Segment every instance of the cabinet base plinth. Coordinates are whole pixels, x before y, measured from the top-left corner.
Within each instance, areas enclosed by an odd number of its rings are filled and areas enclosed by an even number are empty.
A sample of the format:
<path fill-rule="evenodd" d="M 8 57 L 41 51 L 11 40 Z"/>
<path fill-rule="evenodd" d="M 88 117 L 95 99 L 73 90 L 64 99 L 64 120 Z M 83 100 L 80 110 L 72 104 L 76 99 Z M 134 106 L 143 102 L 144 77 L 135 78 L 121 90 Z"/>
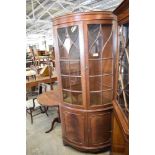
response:
<path fill-rule="evenodd" d="M 68 140 L 63 140 L 63 142 L 64 146 L 68 146 L 73 148 L 81 152 L 92 153 L 97 153 L 109 151 L 111 150 L 111 143 L 107 143 L 101 146 L 90 147 L 86 146 L 80 146 L 67 141 Z"/>
<path fill-rule="evenodd" d="M 63 145 L 65 146 L 69 146 L 68 143 L 66 143 L 63 139 Z"/>

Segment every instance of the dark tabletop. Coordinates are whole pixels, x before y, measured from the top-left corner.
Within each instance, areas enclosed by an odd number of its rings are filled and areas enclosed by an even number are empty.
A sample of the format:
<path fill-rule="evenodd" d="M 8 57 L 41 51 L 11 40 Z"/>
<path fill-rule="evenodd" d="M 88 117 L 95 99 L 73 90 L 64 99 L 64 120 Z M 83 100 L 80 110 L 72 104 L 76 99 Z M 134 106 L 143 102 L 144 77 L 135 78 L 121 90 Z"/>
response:
<path fill-rule="evenodd" d="M 44 106 L 59 106 L 60 102 L 60 97 L 58 91 L 56 91 L 52 90 L 52 91 L 45 92 L 41 94 L 37 97 L 37 99 L 39 103 L 40 104 Z"/>

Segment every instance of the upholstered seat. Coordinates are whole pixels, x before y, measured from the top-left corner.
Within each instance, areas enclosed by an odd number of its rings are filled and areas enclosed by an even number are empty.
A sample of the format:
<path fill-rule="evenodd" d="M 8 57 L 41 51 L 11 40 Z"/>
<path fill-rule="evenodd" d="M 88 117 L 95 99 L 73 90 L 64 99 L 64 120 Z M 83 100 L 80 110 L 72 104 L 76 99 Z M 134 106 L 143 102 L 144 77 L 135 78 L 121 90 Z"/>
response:
<path fill-rule="evenodd" d="M 33 100 L 34 100 L 35 104 L 35 108 L 39 107 L 40 105 L 37 100 L 36 98 L 35 100 L 33 99 L 30 99 L 26 101 L 26 108 L 33 108 L 34 104 L 33 106 Z"/>
<path fill-rule="evenodd" d="M 36 72 L 33 70 L 28 70 L 30 71 L 26 71 L 26 76 L 29 76 L 36 75 Z"/>

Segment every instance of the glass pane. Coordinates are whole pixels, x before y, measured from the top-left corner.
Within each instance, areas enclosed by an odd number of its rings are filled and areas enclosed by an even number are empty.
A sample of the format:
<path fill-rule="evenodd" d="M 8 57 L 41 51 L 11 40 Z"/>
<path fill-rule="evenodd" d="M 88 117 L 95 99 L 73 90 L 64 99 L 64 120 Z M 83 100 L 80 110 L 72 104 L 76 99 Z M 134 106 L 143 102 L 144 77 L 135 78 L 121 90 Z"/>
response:
<path fill-rule="evenodd" d="M 103 44 L 103 40 L 102 33 L 101 29 L 100 24 L 91 24 L 89 25 L 88 26 L 88 38 L 89 54 L 89 59 L 96 59 L 101 57 L 102 48 Z"/>
<path fill-rule="evenodd" d="M 63 101 L 67 103 L 72 103 L 71 97 L 71 93 L 68 91 L 64 91 L 63 89 Z"/>
<path fill-rule="evenodd" d="M 89 79 L 89 83 L 90 91 L 98 91 L 102 89 L 102 86 L 101 81 L 102 77 L 101 76 L 99 77 L 90 77 Z"/>
<path fill-rule="evenodd" d="M 71 39 L 70 39 L 68 34 L 66 34 L 66 37 L 63 45 L 64 49 L 67 54 L 66 55 L 68 56 L 70 51 L 71 45 L 72 47 L 72 43 Z"/>
<path fill-rule="evenodd" d="M 92 43 L 95 42 L 95 38 L 96 40 L 98 33 L 99 35 L 100 28 L 100 24 L 89 24 L 88 27 L 88 33 L 89 37 L 88 35 L 89 39 L 89 43 L 90 43 L 89 45 L 91 45 L 91 43 Z M 91 46 L 89 46 L 89 47 L 90 47 Z"/>
<path fill-rule="evenodd" d="M 100 25 L 101 24 L 89 24 L 88 27 L 88 39 L 89 43 L 88 41 L 89 47 L 89 51 L 91 46 L 95 41 L 95 38 L 96 40 L 98 33 L 99 35 Z"/>
<path fill-rule="evenodd" d="M 105 58 L 111 58 L 112 56 L 113 49 L 112 48 L 112 44 L 113 46 L 112 41 L 113 37 L 112 36 L 112 25 L 110 24 L 111 25 L 99 24 L 92 24 L 88 25 L 88 38 L 89 54 L 89 59 L 93 59 L 102 58 L 100 57 Z"/>
<path fill-rule="evenodd" d="M 122 108 L 123 107 L 124 108 L 125 107 L 124 100 L 123 93 L 120 89 L 120 92 L 117 99 L 118 99 L 118 101 Z"/>
<path fill-rule="evenodd" d="M 103 24 L 105 25 L 102 25 L 103 37 L 103 46 L 104 48 L 102 52 L 102 58 L 111 58 L 112 56 L 112 51 L 113 53 L 112 49 L 113 51 L 112 46 L 113 46 L 112 39 L 113 38 L 112 33 L 112 25 L 111 24 L 107 25 Z"/>
<path fill-rule="evenodd" d="M 77 42 L 74 43 L 76 44 L 72 44 L 70 51 L 70 59 L 80 59 L 80 53 L 79 48 L 76 47 L 77 45 L 76 46 Z"/>
<path fill-rule="evenodd" d="M 69 37 L 68 37 L 66 28 L 59 28 L 58 31 L 58 41 L 60 56 L 60 58 L 68 58 L 69 56 L 69 51 L 71 44 Z"/>
<path fill-rule="evenodd" d="M 101 56 L 103 44 L 102 36 L 100 35 L 99 34 L 97 41 L 96 39 L 95 44 L 94 42 L 90 48 L 89 53 L 89 58 L 92 59 L 96 59 L 101 58 Z"/>
<path fill-rule="evenodd" d="M 76 76 L 81 75 L 80 62 L 81 61 L 70 61 L 70 75 L 76 75 L 74 76 L 78 75 Z"/>
<path fill-rule="evenodd" d="M 113 76 L 109 75 L 106 75 L 102 77 L 102 90 L 104 90 L 112 88 L 112 82 L 113 78 L 112 80 Z"/>
<path fill-rule="evenodd" d="M 127 73 L 127 75 L 123 74 L 122 73 L 122 78 L 124 86 L 125 88 L 129 83 L 129 77 Z"/>
<path fill-rule="evenodd" d="M 124 53 L 122 58 L 120 55 L 121 59 L 120 60 L 120 73 L 127 74 L 128 74 L 129 70 L 128 59 L 127 61 L 126 53 Z"/>
<path fill-rule="evenodd" d="M 79 77 L 70 77 L 70 81 L 71 89 L 72 90 L 82 91 L 81 80 L 81 78 Z"/>
<path fill-rule="evenodd" d="M 67 29 L 69 36 L 73 43 L 74 42 L 77 40 L 78 40 L 79 30 L 78 31 L 78 26 L 71 26 L 67 27 Z"/>
<path fill-rule="evenodd" d="M 82 93 L 74 92 L 70 93 L 72 94 L 72 104 L 78 105 L 82 105 Z"/>
<path fill-rule="evenodd" d="M 102 92 L 102 104 L 110 103 L 112 101 L 113 97 L 113 91 L 111 90 L 107 91 Z"/>
<path fill-rule="evenodd" d="M 101 93 L 99 92 L 96 93 L 95 91 L 95 93 L 93 92 L 94 93 L 90 92 L 90 105 L 97 105 L 101 104 Z"/>
<path fill-rule="evenodd" d="M 101 71 L 101 60 L 89 60 L 89 75 L 101 75 L 102 74 Z"/>
<path fill-rule="evenodd" d="M 66 60 L 69 56 L 69 53 L 67 51 L 64 47 L 65 46 L 61 46 L 61 49 L 59 50 L 60 52 L 60 58 L 66 58 Z"/>
<path fill-rule="evenodd" d="M 60 65 L 61 74 L 68 75 L 69 75 L 69 62 L 67 61 L 62 61 L 61 60 Z"/>
<path fill-rule="evenodd" d="M 113 53 L 112 55 L 113 51 L 112 44 L 113 46 L 112 40 L 112 36 L 111 36 L 109 41 L 107 43 L 103 50 L 102 57 L 103 58 L 112 58 L 113 57 Z"/>
<path fill-rule="evenodd" d="M 105 74 L 112 74 L 112 70 L 113 66 L 112 67 L 113 63 L 113 60 L 111 59 L 107 59 L 109 60 L 102 60 L 102 73 Z"/>
<path fill-rule="evenodd" d="M 65 89 L 70 89 L 70 84 L 69 77 L 63 77 L 62 75 L 61 79 L 62 77 L 62 88 Z"/>
<path fill-rule="evenodd" d="M 60 28 L 56 31 L 58 31 L 58 38 L 60 42 L 60 43 L 62 46 L 65 40 L 66 34 L 66 28 Z"/>
<path fill-rule="evenodd" d="M 58 42 L 60 54 L 60 58 L 66 59 L 70 58 L 71 59 L 78 59 L 80 58 L 79 45 L 79 33 L 78 26 L 69 26 L 71 27 L 59 28 L 58 31 Z"/>
<path fill-rule="evenodd" d="M 71 26 L 67 28 L 69 36 L 72 42 L 72 44 L 70 50 L 70 59 L 79 59 L 80 58 L 79 45 L 79 31 L 77 26 Z"/>

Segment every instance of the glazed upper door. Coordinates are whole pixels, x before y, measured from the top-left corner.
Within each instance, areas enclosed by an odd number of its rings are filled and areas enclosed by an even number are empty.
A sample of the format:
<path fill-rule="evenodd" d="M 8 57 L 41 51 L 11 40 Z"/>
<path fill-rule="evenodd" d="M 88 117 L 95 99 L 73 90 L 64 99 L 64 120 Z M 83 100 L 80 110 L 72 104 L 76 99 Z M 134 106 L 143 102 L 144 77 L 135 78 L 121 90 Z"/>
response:
<path fill-rule="evenodd" d="M 69 104 L 76 105 L 80 105 L 80 107 L 83 103 L 82 98 L 82 92 L 81 73 L 81 67 L 80 54 L 79 35 L 79 26 L 77 25 L 69 25 L 71 26 L 66 26 L 58 28 L 57 29 L 57 33 L 58 45 L 59 53 L 60 69 L 60 73 L 62 86 L 63 102 Z"/>
<path fill-rule="evenodd" d="M 91 24 L 87 24 L 88 42 L 88 60 L 87 62 L 89 67 L 88 72 L 89 77 L 88 80 L 88 90 L 89 106 L 92 107 L 96 106 L 100 106 L 111 103 L 111 102 L 113 98 L 113 66 L 114 62 L 113 49 L 113 28 L 112 24 L 93 24 L 89 23 Z"/>
<path fill-rule="evenodd" d="M 119 58 L 118 75 L 117 95 L 117 99 L 118 103 L 122 109 L 127 118 L 129 117 L 129 24 L 127 23 L 128 24 L 124 24 L 119 27 Z"/>

